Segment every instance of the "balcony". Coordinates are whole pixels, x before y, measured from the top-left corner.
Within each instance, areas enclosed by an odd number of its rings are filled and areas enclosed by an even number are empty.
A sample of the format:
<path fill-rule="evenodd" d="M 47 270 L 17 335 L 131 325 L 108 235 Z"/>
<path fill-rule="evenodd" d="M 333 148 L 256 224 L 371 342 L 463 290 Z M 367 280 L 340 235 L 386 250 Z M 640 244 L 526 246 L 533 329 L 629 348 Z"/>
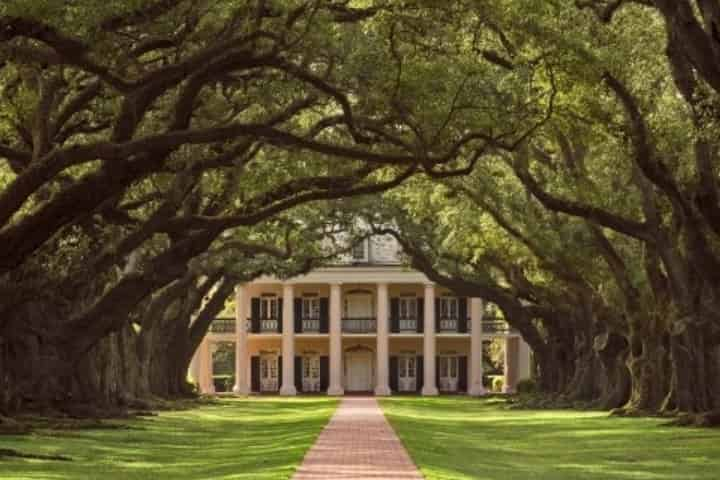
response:
<path fill-rule="evenodd" d="M 354 318 L 342 318 L 342 331 L 345 333 L 355 333 L 359 334 L 368 333 L 376 333 L 376 318 L 373 317 L 359 318 L 352 317 Z"/>
<path fill-rule="evenodd" d="M 398 320 L 398 326 L 399 332 L 417 332 L 418 319 L 404 319 L 402 318 Z"/>
<path fill-rule="evenodd" d="M 516 330 L 511 328 L 508 323 L 504 320 L 499 318 L 491 318 L 489 319 L 483 319 L 482 326 L 483 334 L 488 334 L 505 335 L 513 333 L 516 333 Z"/>
<path fill-rule="evenodd" d="M 259 319 L 259 329 L 261 333 L 277 333 L 279 328 L 279 319 Z"/>
<path fill-rule="evenodd" d="M 211 323 L 210 330 L 211 333 L 220 334 L 235 333 L 235 328 L 236 322 L 234 318 L 217 318 Z"/>
<path fill-rule="evenodd" d="M 458 332 L 458 318 L 440 318 L 438 322 L 438 332 Z"/>
<path fill-rule="evenodd" d="M 320 333 L 320 318 L 302 318 L 302 333 Z"/>

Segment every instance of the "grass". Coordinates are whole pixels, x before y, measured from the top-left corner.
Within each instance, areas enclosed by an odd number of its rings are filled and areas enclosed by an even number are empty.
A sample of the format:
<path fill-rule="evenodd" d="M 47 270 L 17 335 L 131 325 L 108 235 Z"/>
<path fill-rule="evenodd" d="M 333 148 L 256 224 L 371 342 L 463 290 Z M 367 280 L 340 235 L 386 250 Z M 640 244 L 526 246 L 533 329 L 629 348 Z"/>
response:
<path fill-rule="evenodd" d="M 602 412 L 506 410 L 501 399 L 478 400 L 465 397 L 393 397 L 381 400 L 383 411 L 427 480 L 530 480 L 595 480 L 622 479 L 645 480 L 717 480 L 720 476 L 720 431 L 661 426 L 664 420 L 644 418 L 612 418 Z"/>
<path fill-rule="evenodd" d="M 69 462 L 25 459 L 0 459 L 0 476 L 3 480 L 30 479 L 56 480 L 73 479 L 131 480 L 136 479 L 237 479 L 270 480 L 289 478 L 335 409 L 338 400 L 322 397 L 273 398 L 262 397 L 246 399 L 225 399 L 190 410 L 166 412 L 157 417 L 142 418 L 127 423 L 129 429 L 113 430 L 102 429 L 88 430 L 40 431 L 26 436 L 0 436 L 0 449 L 15 449 L 24 453 L 67 456 L 73 459 Z"/>

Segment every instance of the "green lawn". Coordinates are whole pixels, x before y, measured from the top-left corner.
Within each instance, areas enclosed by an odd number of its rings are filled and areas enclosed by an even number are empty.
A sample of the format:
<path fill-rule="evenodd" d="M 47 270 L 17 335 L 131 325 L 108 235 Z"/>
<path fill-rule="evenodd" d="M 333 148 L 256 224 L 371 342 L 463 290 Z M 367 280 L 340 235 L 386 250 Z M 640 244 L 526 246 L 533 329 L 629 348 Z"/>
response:
<path fill-rule="evenodd" d="M 597 480 L 620 479 L 651 480 L 716 480 L 720 478 L 720 431 L 661 426 L 663 420 L 653 419 L 609 418 L 606 413 L 594 412 L 505 410 L 503 400 L 477 400 L 465 397 L 420 398 L 416 397 L 393 397 L 381 400 L 383 410 L 413 458 L 428 480 L 526 480 L 531 479 L 554 480 Z"/>
<path fill-rule="evenodd" d="M 163 413 L 159 416 L 130 421 L 126 430 L 101 430 L 43 431 L 27 436 L 0 436 L 0 448 L 13 448 L 24 453 L 61 455 L 71 457 L 71 462 L 20 459 L 0 460 L 0 479 L 96 479 L 109 480 L 154 479 L 241 479 L 264 480 L 289 478 L 338 404 L 335 399 L 322 397 L 274 398 L 262 397 L 247 399 L 224 399 L 213 405 L 207 405 L 191 410 Z"/>

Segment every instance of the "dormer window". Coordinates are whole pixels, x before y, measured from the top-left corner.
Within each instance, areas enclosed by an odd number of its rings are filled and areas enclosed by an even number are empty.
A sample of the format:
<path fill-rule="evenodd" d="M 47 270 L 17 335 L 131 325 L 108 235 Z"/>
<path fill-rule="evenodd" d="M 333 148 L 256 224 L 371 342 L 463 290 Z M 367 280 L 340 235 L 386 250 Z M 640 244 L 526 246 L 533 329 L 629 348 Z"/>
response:
<path fill-rule="evenodd" d="M 352 252 L 352 257 L 353 261 L 360 262 L 364 262 L 368 261 L 368 241 L 365 239 L 353 245 Z"/>

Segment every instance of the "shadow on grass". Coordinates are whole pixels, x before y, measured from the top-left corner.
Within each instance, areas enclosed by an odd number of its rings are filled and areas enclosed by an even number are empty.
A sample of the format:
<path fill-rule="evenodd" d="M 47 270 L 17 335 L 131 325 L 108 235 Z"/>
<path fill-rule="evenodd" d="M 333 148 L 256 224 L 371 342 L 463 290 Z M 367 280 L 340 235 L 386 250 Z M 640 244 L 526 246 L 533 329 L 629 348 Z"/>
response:
<path fill-rule="evenodd" d="M 164 412 L 158 417 L 140 418 L 130 422 L 131 430 L 39 431 L 29 436 L 7 437 L 2 438 L 3 446 L 25 453 L 41 455 L 60 455 L 71 457 L 74 461 L 61 463 L 37 460 L 8 459 L 0 461 L 1 478 L 6 479 L 154 479 L 162 478 L 183 479 L 285 479 L 289 477 L 330 417 L 337 403 L 335 399 L 314 397 L 286 399 L 265 397 L 245 399 L 226 399 L 194 409 L 175 412 Z"/>
<path fill-rule="evenodd" d="M 539 410 L 510 410 L 504 408 L 504 401 L 499 399 L 479 400 L 467 397 L 411 398 L 385 398 L 381 402 L 386 415 L 415 461 L 429 480 L 485 479 L 489 480 L 564 479 L 580 480 L 633 479 L 663 480 L 692 479 L 717 479 L 720 471 L 720 431 L 679 429 L 661 426 L 662 420 L 643 418 L 612 418 L 601 412 L 590 412 Z"/>

